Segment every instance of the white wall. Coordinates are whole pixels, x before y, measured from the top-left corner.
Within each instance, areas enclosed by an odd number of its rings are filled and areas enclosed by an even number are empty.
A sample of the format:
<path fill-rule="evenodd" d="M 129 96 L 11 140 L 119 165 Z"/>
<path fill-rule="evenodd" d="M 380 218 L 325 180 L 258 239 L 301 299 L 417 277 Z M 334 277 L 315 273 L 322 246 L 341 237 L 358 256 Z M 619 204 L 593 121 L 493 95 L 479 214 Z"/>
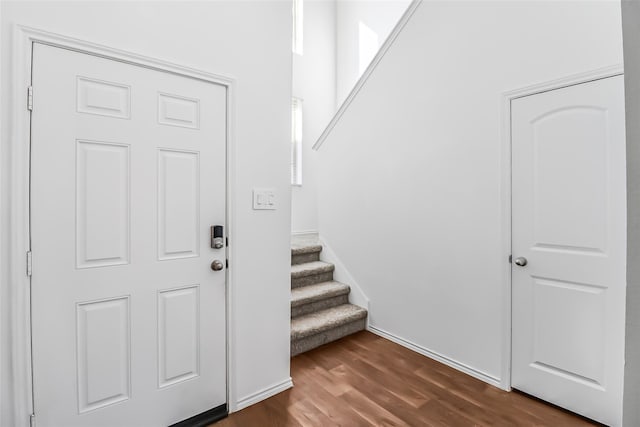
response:
<path fill-rule="evenodd" d="M 337 40 L 336 49 L 337 65 L 336 69 L 337 77 L 337 89 L 336 108 L 340 106 L 351 90 L 361 75 L 359 68 L 360 41 L 359 32 L 359 23 L 361 22 L 378 35 L 379 46 L 381 46 L 411 2 L 411 0 L 337 0 L 336 21 Z"/>
<path fill-rule="evenodd" d="M 509 252 L 502 247 L 503 171 L 501 136 L 501 92 L 622 62 L 620 2 L 448 2 L 424 1 L 318 152 L 320 157 L 319 231 L 370 299 L 370 324 L 461 364 L 495 382 L 501 381 L 503 338 L 509 329 L 503 317 L 504 277 Z"/>
<path fill-rule="evenodd" d="M 290 216 L 289 153 L 291 81 L 291 5 L 288 1 L 143 2 L 2 2 L 2 70 L 1 139 L 2 176 L 1 213 L 2 235 L 7 236 L 11 226 L 7 218 L 8 163 L 6 159 L 11 128 L 10 111 L 20 101 L 7 98 L 11 85 L 11 30 L 14 22 L 162 59 L 212 72 L 237 78 L 235 158 L 235 193 L 231 195 L 235 210 L 235 228 L 230 236 L 234 250 L 232 264 L 235 280 L 232 284 L 235 297 L 232 308 L 235 354 L 233 363 L 231 404 L 289 378 L 289 250 Z M 11 406 L 10 365 L 7 350 L 7 308 L 6 303 L 2 308 L 2 384 L 1 394 L 3 426 L 15 425 L 6 409 Z M 252 211 L 252 187 L 272 187 L 276 189 L 279 206 L 277 211 Z M 2 302 L 8 294 L 6 241 L 2 238 Z"/>
<path fill-rule="evenodd" d="M 311 148 L 335 112 L 335 98 L 336 84 L 335 80 L 336 66 L 335 50 L 336 44 L 336 30 L 335 26 L 336 0 L 304 0 L 304 46 L 303 55 L 293 55 L 293 96 L 303 99 L 302 174 L 302 186 L 292 186 L 292 232 L 317 231 L 318 225 L 318 213 L 317 196 L 318 190 L 317 155 Z"/>
<path fill-rule="evenodd" d="M 377 33 L 380 45 L 382 44 L 406 9 L 411 0 L 304 0 L 304 54 L 293 56 L 293 95 L 303 99 L 303 115 L 302 186 L 292 186 L 292 232 L 318 231 L 318 182 L 319 178 L 316 154 L 311 148 L 330 121 L 339 106 L 349 93 L 360 76 L 358 63 L 359 55 L 359 33 L 358 26 L 361 21 Z"/>
<path fill-rule="evenodd" d="M 627 149 L 627 215 L 628 221 L 627 234 L 627 269 L 626 342 L 623 420 L 624 426 L 635 426 L 640 425 L 640 363 L 640 160 L 640 123 L 638 119 L 640 112 L 640 1 L 622 1 L 622 16 L 624 41 L 626 125 Z"/>

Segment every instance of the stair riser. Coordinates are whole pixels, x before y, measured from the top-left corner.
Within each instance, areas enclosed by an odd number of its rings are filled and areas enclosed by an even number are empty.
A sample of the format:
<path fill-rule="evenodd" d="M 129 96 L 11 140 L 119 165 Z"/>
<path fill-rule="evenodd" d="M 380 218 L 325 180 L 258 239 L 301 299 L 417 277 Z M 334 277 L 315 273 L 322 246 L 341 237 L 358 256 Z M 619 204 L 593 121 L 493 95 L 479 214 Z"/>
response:
<path fill-rule="evenodd" d="M 332 297 L 306 304 L 295 307 L 291 307 L 291 318 L 295 318 L 303 315 L 312 313 L 321 310 L 326 309 L 340 305 L 348 303 L 348 294 Z"/>
<path fill-rule="evenodd" d="M 319 261 L 320 259 L 320 252 L 313 252 L 311 253 L 295 254 L 294 256 L 292 253 L 291 264 L 292 265 L 296 265 L 310 262 Z"/>
<path fill-rule="evenodd" d="M 292 357 L 318 347 L 324 344 L 334 341 L 351 334 L 365 329 L 366 325 L 366 318 L 365 318 L 338 327 L 315 335 L 292 341 L 290 350 Z"/>
<path fill-rule="evenodd" d="M 291 288 L 295 288 L 319 283 L 323 282 L 332 281 L 333 279 L 333 271 L 328 271 L 330 272 L 325 272 L 318 274 L 300 277 L 291 279 Z"/>

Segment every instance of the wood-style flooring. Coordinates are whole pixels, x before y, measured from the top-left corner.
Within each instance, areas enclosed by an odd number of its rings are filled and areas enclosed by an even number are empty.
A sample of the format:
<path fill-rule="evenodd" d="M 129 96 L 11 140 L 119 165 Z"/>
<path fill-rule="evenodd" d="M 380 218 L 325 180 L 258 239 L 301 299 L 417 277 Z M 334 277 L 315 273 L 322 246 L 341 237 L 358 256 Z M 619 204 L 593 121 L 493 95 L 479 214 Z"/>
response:
<path fill-rule="evenodd" d="M 368 332 L 361 332 L 293 358 L 290 363 L 294 387 L 271 398 L 231 415 L 226 419 L 216 423 L 214 427 L 345 426 L 541 426 L 565 427 L 596 425 L 580 417 L 517 392 L 508 393 Z"/>

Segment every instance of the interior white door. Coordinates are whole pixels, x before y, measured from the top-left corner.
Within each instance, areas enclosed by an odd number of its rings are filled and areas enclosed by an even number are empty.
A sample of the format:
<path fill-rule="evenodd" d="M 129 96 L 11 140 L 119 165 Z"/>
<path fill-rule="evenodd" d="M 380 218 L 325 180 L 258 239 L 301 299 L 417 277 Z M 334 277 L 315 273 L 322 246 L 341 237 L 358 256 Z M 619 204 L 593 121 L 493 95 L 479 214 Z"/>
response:
<path fill-rule="evenodd" d="M 623 76 L 616 76 L 516 99 L 512 103 L 512 248 L 514 262 L 512 269 L 513 304 L 512 345 L 512 386 L 518 389 L 598 421 L 611 425 L 621 425 L 624 357 L 626 262 L 626 180 Z"/>
<path fill-rule="evenodd" d="M 226 170 L 226 88 L 211 83 L 50 46 L 35 44 L 33 54 L 33 94 L 31 179 L 32 287 L 32 317 L 34 402 L 38 426 L 166 426 L 226 404 L 225 270 L 213 272 L 210 265 L 214 259 L 225 260 L 225 249 L 211 249 L 208 227 L 225 224 Z"/>

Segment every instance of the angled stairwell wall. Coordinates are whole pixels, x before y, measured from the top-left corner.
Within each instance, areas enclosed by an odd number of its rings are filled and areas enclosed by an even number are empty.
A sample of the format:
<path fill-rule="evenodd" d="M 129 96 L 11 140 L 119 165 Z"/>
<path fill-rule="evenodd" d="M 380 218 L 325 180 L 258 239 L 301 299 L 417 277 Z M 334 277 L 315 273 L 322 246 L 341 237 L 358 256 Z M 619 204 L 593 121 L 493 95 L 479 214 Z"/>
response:
<path fill-rule="evenodd" d="M 453 365 L 491 383 L 505 385 L 506 345 L 509 319 L 505 311 L 509 248 L 503 228 L 504 202 L 508 189 L 508 152 L 502 142 L 501 94 L 512 89 L 622 63 L 620 2 L 453 2 L 423 1 L 319 148 L 319 232 L 369 299 L 369 321 L 371 329 Z"/>
<path fill-rule="evenodd" d="M 333 264 L 334 268 L 333 277 L 336 281 L 349 284 L 350 290 L 348 297 L 350 303 L 363 308 L 369 311 L 369 299 L 360 286 L 350 273 L 344 264 L 336 254 L 326 240 L 319 236 L 319 241 L 323 248 L 321 255 L 321 259 L 326 262 Z M 368 325 L 368 317 L 367 319 L 367 327 Z"/>

